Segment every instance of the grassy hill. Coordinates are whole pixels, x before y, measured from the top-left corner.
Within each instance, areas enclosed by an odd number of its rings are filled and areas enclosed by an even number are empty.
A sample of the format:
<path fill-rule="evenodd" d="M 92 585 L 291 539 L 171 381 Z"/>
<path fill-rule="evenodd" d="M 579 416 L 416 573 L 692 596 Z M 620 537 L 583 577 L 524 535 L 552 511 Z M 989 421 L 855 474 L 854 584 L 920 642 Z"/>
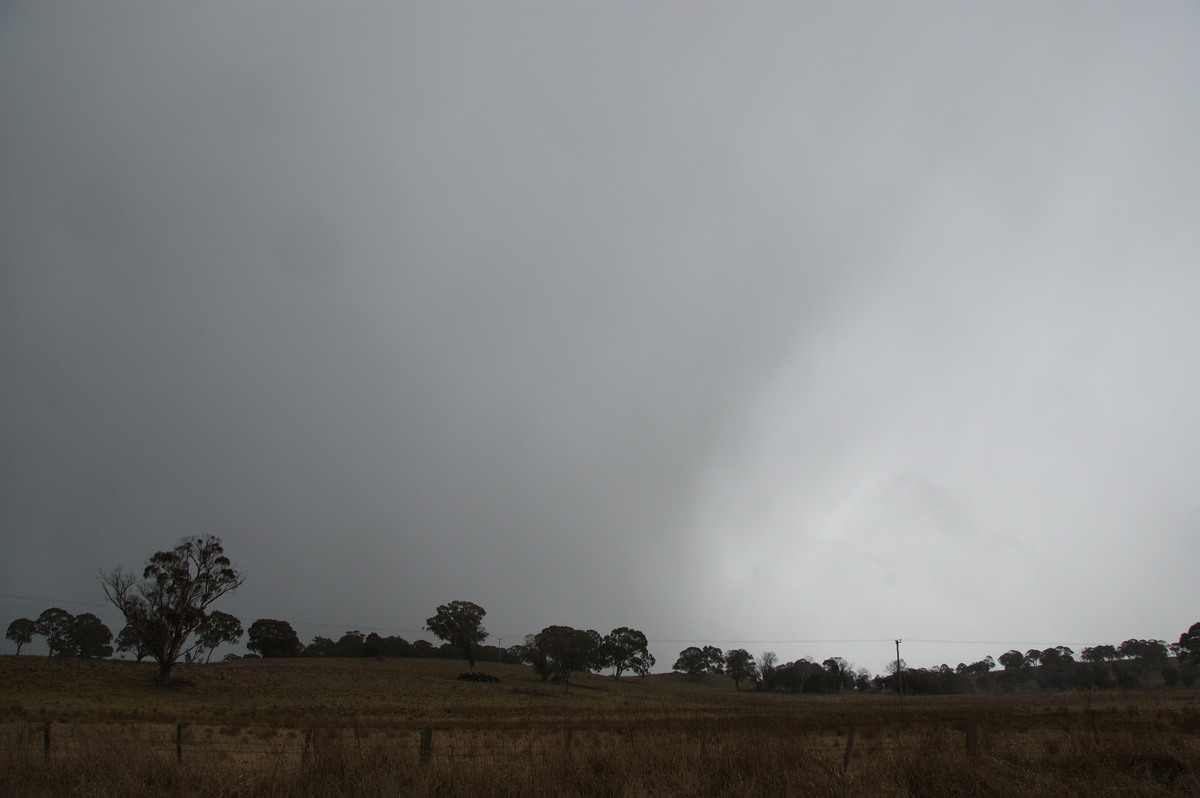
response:
<path fill-rule="evenodd" d="M 34 656 L 0 656 L 0 716 L 5 719 L 118 720 L 222 720 L 251 717 L 262 722 L 291 722 L 299 719 L 347 715 L 416 723 L 498 723 L 541 718 L 576 718 L 657 714 L 682 711 L 727 713 L 755 707 L 774 708 L 786 697 L 734 691 L 731 679 L 714 676 L 695 678 L 677 674 L 614 678 L 576 673 L 569 685 L 539 680 L 528 666 L 482 663 L 478 669 L 501 679 L 500 683 L 459 682 L 456 677 L 467 670 L 465 661 L 434 659 L 303 659 L 239 660 L 201 665 L 179 665 L 174 672 L 175 686 L 165 690 L 153 686 L 154 665 L 124 661 L 53 660 Z"/>
<path fill-rule="evenodd" d="M 0 795 L 253 796 L 530 796 L 693 796 L 817 794 L 847 796 L 1060 795 L 1065 793 L 1151 796 L 1200 794 L 1200 691 L 1184 689 L 1054 693 L 1039 692 L 910 697 L 887 694 L 802 695 L 734 690 L 730 678 L 674 674 L 621 678 L 577 674 L 569 685 L 541 682 L 527 666 L 482 664 L 500 683 L 461 682 L 462 661 L 425 659 L 323 659 L 245 660 L 178 667 L 176 687 L 154 687 L 154 664 L 0 656 Z"/>
<path fill-rule="evenodd" d="M 568 685 L 542 681 L 526 666 L 481 662 L 478 669 L 502 680 L 496 684 L 456 680 L 468 668 L 462 660 L 426 659 L 250 659 L 175 667 L 175 686 L 164 690 L 153 685 L 155 666 L 147 662 L 79 660 L 0 655 L 0 720 L 235 722 L 299 726 L 355 722 L 399 726 L 500 726 L 518 724 L 598 723 L 606 719 L 627 722 L 672 717 L 766 720 L 770 718 L 828 726 L 874 724 L 918 719 L 1019 718 L 1055 714 L 1102 714 L 1171 705 L 1200 706 L 1200 690 L 1157 690 L 1012 694 L 990 693 L 900 698 L 893 693 L 821 695 L 735 691 L 730 678 L 710 675 L 695 677 L 675 673 L 616 678 L 577 673 Z"/>

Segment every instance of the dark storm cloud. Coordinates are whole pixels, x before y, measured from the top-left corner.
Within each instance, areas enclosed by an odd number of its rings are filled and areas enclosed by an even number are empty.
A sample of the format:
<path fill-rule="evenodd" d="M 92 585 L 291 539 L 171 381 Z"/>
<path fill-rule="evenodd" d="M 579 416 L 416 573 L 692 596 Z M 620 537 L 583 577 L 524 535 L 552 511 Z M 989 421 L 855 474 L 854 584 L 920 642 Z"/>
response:
<path fill-rule="evenodd" d="M 462 597 L 485 605 L 493 632 L 520 635 L 551 623 L 642 627 L 654 638 L 831 639 L 896 635 L 916 614 L 938 637 L 965 634 L 969 616 L 1003 628 L 1007 610 L 971 588 L 1050 578 L 1084 532 L 1111 542 L 1152 503 L 1169 551 L 1196 514 L 1181 492 L 1194 468 L 1188 400 L 1197 394 L 1191 314 L 1197 157 L 1188 11 L 837 8 L 672 9 L 666 6 L 308 6 L 286 5 L 72 7 L 70 14 L 19 3 L 1 21 L 0 122 L 5 572 L 12 594 L 91 600 L 95 567 L 136 563 L 188 532 L 217 532 L 252 577 L 230 607 L 244 616 L 412 630 L 441 602 Z M 887 550 L 881 528 L 910 540 L 906 555 Z M 1047 624 L 1046 635 L 1074 626 L 1074 608 Z"/>

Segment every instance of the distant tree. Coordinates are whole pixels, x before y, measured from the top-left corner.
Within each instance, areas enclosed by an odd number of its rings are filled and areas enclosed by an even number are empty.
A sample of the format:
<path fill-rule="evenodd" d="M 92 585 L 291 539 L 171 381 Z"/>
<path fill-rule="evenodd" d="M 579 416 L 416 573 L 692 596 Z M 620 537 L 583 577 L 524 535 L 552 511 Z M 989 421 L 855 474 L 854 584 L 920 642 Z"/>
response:
<path fill-rule="evenodd" d="M 1124 658 L 1137 660 L 1143 666 L 1155 666 L 1165 662 L 1168 657 L 1168 650 L 1165 642 L 1160 640 L 1129 639 L 1123 642 L 1117 649 L 1119 654 Z"/>
<path fill-rule="evenodd" d="M 437 609 L 437 614 L 426 621 L 426 629 L 458 651 L 468 661 L 470 669 L 474 670 L 476 646 L 486 639 L 488 634 L 481 621 L 487 612 L 477 604 L 467 601 L 453 601 L 446 605 L 440 605 Z"/>
<path fill-rule="evenodd" d="M 722 650 L 714 646 L 697 647 L 693 646 L 681 651 L 679 657 L 673 666 L 673 670 L 695 676 L 705 673 L 721 674 L 724 670 L 724 656 Z"/>
<path fill-rule="evenodd" d="M 1042 657 L 1042 651 L 1035 649 L 1031 649 L 1026 652 L 1024 659 L 1024 667 L 1031 668 L 1040 664 Z"/>
<path fill-rule="evenodd" d="M 515 646 L 511 649 L 520 661 L 531 666 L 542 681 L 547 681 L 553 673 L 553 667 L 545 651 L 541 648 L 537 635 L 530 634 L 525 636 L 523 645 Z"/>
<path fill-rule="evenodd" d="M 1080 653 L 1081 659 L 1087 662 L 1094 663 L 1099 663 L 1117 659 L 1118 655 L 1117 649 L 1113 646 L 1108 644 L 1094 646 L 1083 648 Z"/>
<path fill-rule="evenodd" d="M 525 658 L 544 681 L 551 675 L 556 676 L 569 686 L 570 676 L 576 672 L 589 672 L 603 662 L 601 651 L 603 640 L 596 631 L 576 629 L 568 626 L 549 626 L 526 640 Z"/>
<path fill-rule="evenodd" d="M 955 670 L 957 675 L 966 676 L 974 674 L 986 674 L 994 668 L 996 663 L 990 655 L 981 660 L 970 664 L 960 663 Z"/>
<path fill-rule="evenodd" d="M 362 652 L 362 657 L 404 657 L 409 655 L 411 648 L 410 644 L 404 638 L 397 636 L 383 637 L 373 632 L 366 636 L 363 643 Z"/>
<path fill-rule="evenodd" d="M 759 679 L 759 687 L 765 686 L 770 689 L 773 675 L 778 663 L 778 655 L 773 651 L 765 651 L 760 654 L 758 661 Z"/>
<path fill-rule="evenodd" d="M 841 657 L 832 657 L 825 660 L 822 665 L 829 677 L 828 682 L 832 692 L 839 692 L 844 688 L 853 686 L 853 666 Z"/>
<path fill-rule="evenodd" d="M 1177 644 L 1180 650 L 1180 659 L 1187 664 L 1200 664 L 1200 621 L 1190 626 L 1186 632 L 1182 633 Z"/>
<path fill-rule="evenodd" d="M 301 657 L 330 657 L 334 656 L 335 644 L 333 640 L 327 637 L 319 636 L 315 636 L 310 644 L 304 647 L 301 653 Z"/>
<path fill-rule="evenodd" d="M 824 672 L 821 666 L 816 664 L 806 657 L 792 662 L 774 666 L 770 679 L 766 686 L 770 689 L 784 690 L 790 692 L 804 692 L 812 687 L 814 680 L 819 683 Z"/>
<path fill-rule="evenodd" d="M 1040 668 L 1037 674 L 1038 684 L 1043 688 L 1066 689 L 1075 681 L 1075 669 L 1074 652 L 1070 648 L 1063 646 L 1057 646 L 1048 648 L 1040 652 Z"/>
<path fill-rule="evenodd" d="M 1059 645 L 1053 648 L 1055 658 L 1060 663 L 1071 663 L 1075 662 L 1074 656 L 1075 652 L 1071 648 Z"/>
<path fill-rule="evenodd" d="M 1039 652 L 1038 663 L 1044 667 L 1054 667 L 1058 665 L 1062 662 L 1062 658 L 1057 648 L 1048 648 L 1043 651 Z"/>
<path fill-rule="evenodd" d="M 71 632 L 73 647 L 79 656 L 85 658 L 107 658 L 113 654 L 112 640 L 113 636 L 109 628 L 96 616 L 90 613 L 84 613 L 73 618 Z"/>
<path fill-rule="evenodd" d="M 50 656 L 59 655 L 71 655 L 75 653 L 75 645 L 73 631 L 74 616 L 67 611 L 55 607 L 43 611 L 35 621 L 37 634 L 45 638 L 48 646 Z"/>
<path fill-rule="evenodd" d="M 1170 656 L 1170 651 L 1168 646 L 1164 640 L 1151 639 L 1143 641 L 1143 648 L 1139 657 L 1147 666 L 1162 665 L 1166 663 Z"/>
<path fill-rule="evenodd" d="M 18 618 L 10 623 L 6 633 L 6 638 L 17 645 L 17 654 L 19 655 L 23 646 L 32 642 L 34 636 L 38 634 L 37 626 L 34 620 L 27 618 Z"/>
<path fill-rule="evenodd" d="M 685 673 L 692 676 L 697 676 L 705 672 L 708 664 L 700 647 L 690 646 L 681 651 L 676 661 L 672 667 L 673 671 Z"/>
<path fill-rule="evenodd" d="M 619 678 L 624 671 L 629 670 L 640 676 L 646 676 L 655 663 L 655 659 L 648 651 L 648 640 L 643 632 L 627 627 L 621 627 L 613 630 L 603 638 L 600 648 L 601 660 L 604 667 L 614 668 L 613 678 Z"/>
<path fill-rule="evenodd" d="M 260 655 L 264 658 L 286 658 L 299 656 L 303 647 L 294 629 L 288 622 L 271 619 L 258 619 L 249 627 L 247 649 Z"/>
<path fill-rule="evenodd" d="M 212 611 L 197 628 L 196 633 L 198 642 L 197 651 L 205 651 L 205 664 L 210 661 L 213 651 L 223 643 L 235 644 L 240 640 L 244 633 L 240 620 L 230 614 L 219 611 Z"/>
<path fill-rule="evenodd" d="M 346 657 L 355 658 L 363 656 L 363 652 L 365 641 L 365 637 L 363 633 L 357 630 L 345 632 L 335 643 L 333 656 L 338 657 Z"/>
<path fill-rule="evenodd" d="M 798 692 L 800 688 L 798 676 L 794 663 L 773 664 L 770 671 L 764 675 L 760 674 L 762 680 L 760 684 L 764 689 L 773 690 L 782 690 L 790 692 Z"/>
<path fill-rule="evenodd" d="M 407 657 L 411 656 L 413 645 L 404 638 L 397 635 L 386 637 L 385 639 L 389 648 L 389 656 L 403 657 Z"/>
<path fill-rule="evenodd" d="M 1025 665 L 1025 655 L 1016 650 L 1012 650 L 1000 655 L 998 659 L 999 664 L 1007 671 L 1013 671 L 1022 669 Z"/>
<path fill-rule="evenodd" d="M 126 625 L 118 633 L 115 641 L 116 651 L 121 652 L 128 652 L 133 654 L 138 662 L 145 658 L 150 653 L 132 626 Z"/>
<path fill-rule="evenodd" d="M 958 674 L 946 664 L 933 668 L 909 668 L 904 671 L 904 684 L 905 692 L 914 695 L 937 695 L 952 694 L 960 691 L 962 687 L 961 680 Z"/>
<path fill-rule="evenodd" d="M 740 690 L 740 684 L 741 680 L 757 681 L 759 674 L 758 668 L 752 655 L 746 649 L 734 649 L 725 653 L 724 660 L 726 673 L 733 679 L 735 686 L 735 691 Z"/>
<path fill-rule="evenodd" d="M 825 692 L 826 671 L 823 666 L 806 657 L 791 663 L 799 692 Z M 907 667 L 906 663 L 901 661 L 902 669 Z"/>
<path fill-rule="evenodd" d="M 101 581 L 106 597 L 122 614 L 158 665 L 156 682 L 161 688 L 170 686 L 170 670 L 180 658 L 193 652 L 196 645 L 188 646 L 189 639 L 204 620 L 209 606 L 218 599 L 243 584 L 244 578 L 225 555 L 220 539 L 214 536 L 198 537 L 184 537 L 173 550 L 156 552 L 147 562 L 140 578 L 119 568 L 101 574 Z"/>

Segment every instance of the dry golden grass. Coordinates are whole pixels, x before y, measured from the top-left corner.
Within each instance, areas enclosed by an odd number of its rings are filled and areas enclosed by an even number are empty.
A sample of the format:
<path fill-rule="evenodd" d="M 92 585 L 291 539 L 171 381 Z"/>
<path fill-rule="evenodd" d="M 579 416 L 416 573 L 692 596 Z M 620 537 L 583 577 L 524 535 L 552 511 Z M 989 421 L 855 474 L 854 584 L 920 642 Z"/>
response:
<path fill-rule="evenodd" d="M 734 691 L 728 679 L 661 675 L 643 679 L 576 676 L 569 690 L 537 680 L 527 668 L 483 663 L 481 668 L 504 679 L 499 685 L 458 682 L 464 663 L 444 660 L 333 660 L 241 661 L 179 668 L 180 685 L 165 691 L 152 687 L 153 666 L 114 662 L 49 661 L 39 657 L 0 657 L 0 795 L 435 796 L 618 796 L 829 795 L 833 796 L 1068 795 L 1174 796 L 1200 794 L 1200 692 L 1188 690 L 1116 693 L 992 694 L 904 699 L 889 695 L 801 696 Z M 428 762 L 420 764 L 421 729 L 432 729 Z M 842 771 L 851 726 L 856 732 L 850 767 Z"/>

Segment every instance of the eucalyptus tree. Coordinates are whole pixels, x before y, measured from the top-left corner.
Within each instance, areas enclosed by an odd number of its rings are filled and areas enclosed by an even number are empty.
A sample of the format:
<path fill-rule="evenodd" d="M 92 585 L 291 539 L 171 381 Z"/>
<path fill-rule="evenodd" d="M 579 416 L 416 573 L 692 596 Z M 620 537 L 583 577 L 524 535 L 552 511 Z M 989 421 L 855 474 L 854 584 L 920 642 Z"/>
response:
<path fill-rule="evenodd" d="M 459 652 L 468 661 L 470 669 L 474 669 L 476 647 L 487 638 L 488 633 L 481 623 L 486 612 L 482 607 L 472 602 L 457 600 L 445 605 L 438 606 L 436 615 L 427 619 L 425 628 Z"/>
<path fill-rule="evenodd" d="M 102 573 L 100 578 L 106 597 L 123 615 L 133 634 L 158 665 L 156 685 L 169 688 L 171 668 L 183 657 L 193 655 L 204 644 L 199 640 L 188 642 L 208 616 L 208 608 L 212 603 L 241 586 L 245 579 L 225 555 L 220 538 L 213 536 L 188 536 L 172 549 L 155 553 L 146 563 L 140 577 L 119 567 Z"/>
<path fill-rule="evenodd" d="M 648 640 L 643 632 L 627 627 L 621 627 L 613 630 L 603 638 L 600 649 L 603 666 L 614 668 L 613 678 L 619 678 L 624 671 L 628 670 L 640 676 L 646 676 L 655 663 L 655 658 L 648 652 Z"/>
<path fill-rule="evenodd" d="M 740 682 L 744 680 L 756 682 L 759 677 L 759 671 L 753 656 L 747 650 L 738 648 L 726 652 L 724 658 L 726 674 L 734 680 L 735 690 L 740 690 Z"/>
<path fill-rule="evenodd" d="M 5 638 L 17 644 L 17 654 L 19 655 L 23 646 L 32 642 L 34 636 L 38 634 L 36 624 L 34 620 L 27 618 L 18 618 L 10 623 Z"/>

